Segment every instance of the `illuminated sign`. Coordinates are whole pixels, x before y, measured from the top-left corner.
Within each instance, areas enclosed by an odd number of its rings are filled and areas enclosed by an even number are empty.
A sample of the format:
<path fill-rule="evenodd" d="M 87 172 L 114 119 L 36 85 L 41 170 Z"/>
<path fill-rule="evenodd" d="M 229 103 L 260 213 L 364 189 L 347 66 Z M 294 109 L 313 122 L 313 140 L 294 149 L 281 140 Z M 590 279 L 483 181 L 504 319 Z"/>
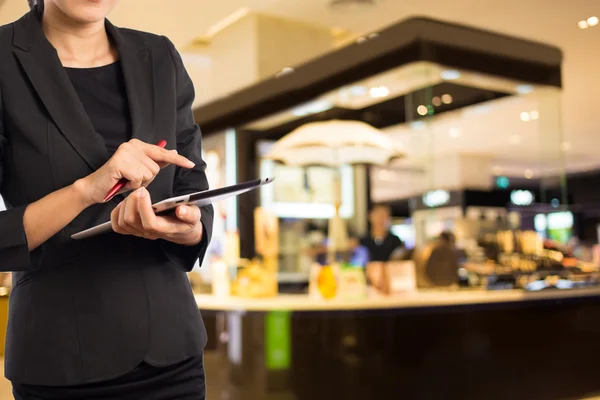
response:
<path fill-rule="evenodd" d="M 541 232 L 545 231 L 547 229 L 554 230 L 567 229 L 571 229 L 574 224 L 574 218 L 572 212 L 556 212 L 554 213 L 550 213 L 546 215 L 542 214 L 537 214 L 534 218 L 534 224 L 536 231 Z"/>
<path fill-rule="evenodd" d="M 510 198 L 512 203 L 518 206 L 527 206 L 531 205 L 534 201 L 534 196 L 532 192 L 527 190 L 515 190 L 511 192 Z"/>
<path fill-rule="evenodd" d="M 497 187 L 503 189 L 507 189 L 510 185 L 510 180 L 505 176 L 499 176 L 498 178 L 497 176 L 496 183 Z"/>
<path fill-rule="evenodd" d="M 436 191 L 431 191 L 425 194 L 422 199 L 424 205 L 431 208 L 439 207 L 448 203 L 450 199 L 450 192 L 443 190 L 434 190 Z"/>
<path fill-rule="evenodd" d="M 572 212 L 557 212 L 548 214 L 547 221 L 547 225 L 548 229 L 569 229 L 573 227 L 574 223 L 574 218 Z"/>
<path fill-rule="evenodd" d="M 542 214 L 537 214 L 534 218 L 534 222 L 535 230 L 538 232 L 545 232 L 547 228 L 547 220 L 546 215 Z"/>

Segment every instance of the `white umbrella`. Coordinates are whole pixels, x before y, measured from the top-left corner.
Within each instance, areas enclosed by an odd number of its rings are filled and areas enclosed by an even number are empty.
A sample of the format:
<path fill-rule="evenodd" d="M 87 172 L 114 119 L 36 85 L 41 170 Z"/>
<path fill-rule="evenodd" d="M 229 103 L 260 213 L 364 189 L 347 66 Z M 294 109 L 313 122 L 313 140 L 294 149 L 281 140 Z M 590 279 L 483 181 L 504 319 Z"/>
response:
<path fill-rule="evenodd" d="M 331 121 L 308 123 L 296 129 L 275 143 L 265 158 L 280 162 L 289 165 L 298 166 L 321 165 L 337 168 L 343 165 L 367 164 L 372 165 L 384 165 L 396 158 L 405 156 L 398 144 L 381 131 L 363 122 L 355 121 L 329 120 Z M 329 221 L 329 243 L 330 257 L 333 257 L 336 251 L 345 251 L 347 246 L 347 230 L 344 222 L 338 213 L 341 202 L 339 176 L 337 176 L 332 188 L 335 196 L 336 215 Z"/>
<path fill-rule="evenodd" d="M 307 123 L 277 141 L 265 157 L 285 164 L 298 166 L 317 165 L 336 167 L 343 165 L 367 164 L 374 165 L 385 165 L 393 159 L 403 157 L 404 154 L 398 144 L 381 131 L 363 122 L 355 121 L 329 120 L 331 121 Z"/>

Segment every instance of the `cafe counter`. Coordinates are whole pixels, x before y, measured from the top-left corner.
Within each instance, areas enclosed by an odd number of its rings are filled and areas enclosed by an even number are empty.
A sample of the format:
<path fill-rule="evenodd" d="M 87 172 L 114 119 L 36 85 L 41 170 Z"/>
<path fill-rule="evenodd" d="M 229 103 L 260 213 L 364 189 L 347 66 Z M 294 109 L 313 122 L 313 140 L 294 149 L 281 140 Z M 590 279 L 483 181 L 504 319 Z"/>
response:
<path fill-rule="evenodd" d="M 221 297 L 205 294 L 195 294 L 196 302 L 201 310 L 228 311 L 243 311 L 264 312 L 280 310 L 287 311 L 325 311 L 403 309 L 430 307 L 445 307 L 484 304 L 525 302 L 549 300 L 556 301 L 563 299 L 589 297 L 600 297 L 600 288 L 590 288 L 574 290 L 546 290 L 535 292 L 527 292 L 520 290 L 499 290 L 493 291 L 477 289 L 443 290 L 423 290 L 392 296 L 384 296 L 373 293 L 367 298 L 349 300 L 336 298 L 327 300 L 297 294 L 263 298 L 246 298 L 233 296 Z"/>
<path fill-rule="evenodd" d="M 478 399 L 578 399 L 600 392 L 600 383 L 596 374 L 600 351 L 600 288 L 527 292 L 515 290 L 487 291 L 481 290 L 423 291 L 391 297 L 373 296 L 363 300 L 323 300 L 310 298 L 306 295 L 281 295 L 272 298 L 252 299 L 229 297 L 221 298 L 200 294 L 195 297 L 207 323 L 210 349 L 221 352 L 227 361 L 231 400 L 278 399 L 420 399 L 443 398 Z"/>

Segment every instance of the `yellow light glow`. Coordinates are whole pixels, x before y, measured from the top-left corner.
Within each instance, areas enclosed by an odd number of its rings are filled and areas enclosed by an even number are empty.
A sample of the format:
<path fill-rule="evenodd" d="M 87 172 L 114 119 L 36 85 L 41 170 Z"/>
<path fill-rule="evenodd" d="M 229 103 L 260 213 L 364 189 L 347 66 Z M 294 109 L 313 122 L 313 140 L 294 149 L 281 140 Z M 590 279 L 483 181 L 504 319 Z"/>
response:
<path fill-rule="evenodd" d="M 250 9 L 246 7 L 247 8 L 241 8 L 217 22 L 208 29 L 208 33 L 211 37 L 215 35 L 221 31 L 232 25 L 250 13 Z"/>

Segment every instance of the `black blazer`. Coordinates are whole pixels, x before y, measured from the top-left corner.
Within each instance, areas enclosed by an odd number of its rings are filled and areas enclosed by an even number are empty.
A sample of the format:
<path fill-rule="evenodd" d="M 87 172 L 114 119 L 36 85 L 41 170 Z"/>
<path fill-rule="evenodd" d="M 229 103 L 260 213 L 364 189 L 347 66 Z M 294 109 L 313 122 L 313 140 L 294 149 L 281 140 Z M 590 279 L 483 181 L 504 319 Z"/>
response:
<path fill-rule="evenodd" d="M 95 131 L 55 51 L 42 32 L 39 13 L 32 11 L 13 24 L 0 27 L 0 192 L 9 210 L 0 213 L 0 271 L 14 271 L 6 346 L 6 377 L 15 383 L 59 386 L 106 380 L 127 373 L 143 361 L 159 366 L 171 364 L 202 353 L 206 340 L 206 332 L 186 274 L 204 254 L 212 232 L 213 211 L 211 207 L 202 208 L 202 220 L 205 230 L 204 240 L 195 247 L 180 246 L 169 242 L 145 240 L 113 233 L 83 241 L 72 241 L 69 235 L 98 223 L 108 221 L 111 210 L 125 197 L 119 196 L 109 203 L 92 206 L 64 229 L 33 252 L 29 253 L 23 226 L 23 215 L 27 205 L 93 172 L 110 159 L 103 141 Z M 115 27 L 107 21 L 106 27 L 119 52 L 127 89 L 133 126 L 132 136 L 150 144 L 161 139 L 197 164 L 193 170 L 178 169 L 173 166 L 163 169 L 148 189 L 155 200 L 207 189 L 208 185 L 201 156 L 201 135 L 191 110 L 194 94 L 192 83 L 173 44 L 164 37 Z"/>

